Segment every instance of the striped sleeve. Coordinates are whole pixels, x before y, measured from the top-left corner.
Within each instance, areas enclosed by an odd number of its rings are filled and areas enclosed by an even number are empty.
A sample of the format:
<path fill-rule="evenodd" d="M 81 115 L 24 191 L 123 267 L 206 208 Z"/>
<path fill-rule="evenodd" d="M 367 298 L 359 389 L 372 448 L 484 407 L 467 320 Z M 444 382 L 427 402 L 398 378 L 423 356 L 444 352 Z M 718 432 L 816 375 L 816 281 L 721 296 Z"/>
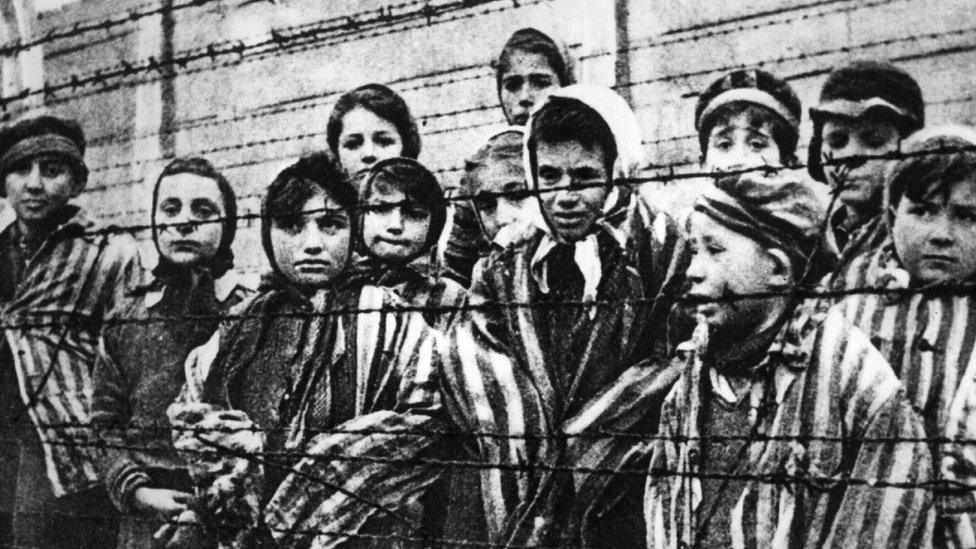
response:
<path fill-rule="evenodd" d="M 825 320 L 819 355 L 818 378 L 829 376 L 835 391 L 820 392 L 840 401 L 847 436 L 856 450 L 847 485 L 831 519 L 827 519 L 825 545 L 841 547 L 865 545 L 883 547 L 923 547 L 930 542 L 931 528 L 929 510 L 932 504 L 930 491 L 925 484 L 932 479 L 931 458 L 922 423 L 907 400 L 903 388 L 880 353 L 872 346 L 863 332 L 846 324 L 835 309 Z"/>

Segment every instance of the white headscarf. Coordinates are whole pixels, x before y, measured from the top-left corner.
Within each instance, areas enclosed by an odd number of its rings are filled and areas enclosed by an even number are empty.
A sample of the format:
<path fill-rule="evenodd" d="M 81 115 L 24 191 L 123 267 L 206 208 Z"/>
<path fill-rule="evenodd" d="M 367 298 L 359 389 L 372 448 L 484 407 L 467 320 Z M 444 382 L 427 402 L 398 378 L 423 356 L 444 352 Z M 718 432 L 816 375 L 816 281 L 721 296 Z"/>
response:
<path fill-rule="evenodd" d="M 641 167 L 643 152 L 639 127 L 635 114 L 621 96 L 609 88 L 584 84 L 575 84 L 553 92 L 547 102 L 556 99 L 570 99 L 578 101 L 592 109 L 606 122 L 614 137 L 617 153 L 612 173 L 614 181 L 633 177 Z M 583 301 L 594 301 L 602 273 L 602 267 L 598 251 L 596 234 L 591 234 L 575 243 L 574 259 L 584 278 Z M 540 203 L 537 199 L 530 208 L 531 222 L 545 234 L 531 262 L 532 271 L 541 291 L 548 294 L 547 274 L 548 266 L 544 260 L 559 242 L 542 212 Z M 534 166 L 529 151 L 530 134 L 534 115 L 528 120 L 524 141 L 523 154 L 526 176 L 532 189 L 538 188 Z M 607 214 L 620 200 L 620 188 L 615 184 L 606 200 L 603 210 Z M 611 226 L 603 225 L 623 246 L 627 237 Z M 596 311 L 591 309 L 591 318 Z"/>

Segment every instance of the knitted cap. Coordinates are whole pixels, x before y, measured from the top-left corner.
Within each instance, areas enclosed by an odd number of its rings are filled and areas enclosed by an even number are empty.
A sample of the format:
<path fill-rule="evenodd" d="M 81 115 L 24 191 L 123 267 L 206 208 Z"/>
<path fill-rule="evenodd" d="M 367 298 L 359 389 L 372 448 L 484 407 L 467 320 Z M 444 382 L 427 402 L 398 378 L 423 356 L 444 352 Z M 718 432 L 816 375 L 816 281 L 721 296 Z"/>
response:
<path fill-rule="evenodd" d="M 808 169 L 813 179 L 825 181 L 821 159 L 823 118 L 827 115 L 832 115 L 850 118 L 857 118 L 872 112 L 886 113 L 894 119 L 901 136 L 905 137 L 925 125 L 925 106 L 921 90 L 916 80 L 906 72 L 889 62 L 874 60 L 858 60 L 835 69 L 828 75 L 821 92 L 819 103 L 810 109 L 810 116 L 814 123 L 814 133 L 808 149 Z"/>
<path fill-rule="evenodd" d="M 83 185 L 87 182 L 88 170 L 84 163 L 84 155 L 86 144 L 82 128 L 76 121 L 48 115 L 43 115 L 22 120 L 0 131 L 0 177 L 6 176 L 18 162 L 44 154 L 58 155 L 67 159 L 79 184 Z M 5 196 L 5 187 L 0 184 L 0 196 Z"/>
<path fill-rule="evenodd" d="M 695 127 L 699 134 L 700 145 L 703 152 L 707 149 L 708 136 L 705 130 L 710 128 L 711 118 L 720 108 L 733 102 L 745 102 L 765 107 L 781 118 L 792 131 L 791 138 L 792 143 L 787 144 L 789 149 L 794 150 L 799 136 L 799 126 L 802 113 L 800 100 L 790 85 L 785 81 L 763 70 L 750 69 L 733 71 L 713 82 L 699 97 L 695 112 Z"/>
<path fill-rule="evenodd" d="M 721 178 L 698 199 L 694 209 L 704 213 L 727 227 L 760 243 L 764 246 L 783 250 L 790 258 L 797 278 L 806 274 L 806 279 L 796 281 L 801 283 L 819 278 L 819 273 L 808 273 L 808 265 L 821 246 L 821 227 L 826 214 L 821 201 L 809 186 L 800 180 L 783 176 L 773 178 L 750 172 L 745 174 Z"/>

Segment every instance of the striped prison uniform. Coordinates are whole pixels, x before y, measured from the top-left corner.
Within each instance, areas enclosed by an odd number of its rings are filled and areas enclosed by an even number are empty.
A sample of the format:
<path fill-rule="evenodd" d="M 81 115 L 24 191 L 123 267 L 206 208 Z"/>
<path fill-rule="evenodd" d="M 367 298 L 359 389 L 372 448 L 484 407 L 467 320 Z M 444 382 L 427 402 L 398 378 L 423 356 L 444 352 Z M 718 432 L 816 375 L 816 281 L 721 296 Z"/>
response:
<path fill-rule="evenodd" d="M 96 359 L 101 321 L 112 308 L 121 288 L 130 287 L 142 280 L 143 275 L 134 240 L 129 235 L 109 234 L 74 206 L 68 206 L 64 213 L 66 221 L 60 224 L 27 262 L 11 298 L 3 307 L 4 336 L 11 353 L 21 396 L 41 441 L 47 471 L 55 496 L 79 492 L 98 485 L 94 437 L 89 427 L 93 389 L 92 372 Z M 16 225 L 10 225 L 0 236 L 5 242 L 10 240 Z"/>
<path fill-rule="evenodd" d="M 837 233 L 843 230 L 829 227 L 825 236 L 825 247 L 831 252 L 836 254 L 836 264 L 832 266 L 832 272 L 827 278 L 827 289 L 836 291 L 851 287 L 848 280 L 857 280 L 858 276 L 857 272 L 858 268 L 854 264 L 860 256 L 869 254 L 882 246 L 888 236 L 888 230 L 882 216 L 878 215 L 854 228 L 843 242 L 843 247 L 838 247 Z M 838 223 L 837 219 L 845 210 L 836 210 L 831 217 L 831 224 Z"/>
<path fill-rule="evenodd" d="M 908 295 L 855 294 L 843 299 L 841 306 L 846 319 L 871 336 L 871 340 L 887 359 L 906 388 L 908 399 L 923 419 L 926 436 L 945 439 L 931 444 L 935 476 L 945 488 L 936 493 L 936 518 L 935 545 L 943 547 L 976 547 L 976 446 L 972 445 L 976 437 L 976 300 L 971 296 L 918 294 Z M 902 270 L 889 241 L 886 245 L 857 259 L 851 266 L 848 288 L 890 288 L 896 278 L 908 282 L 908 273 Z"/>
<path fill-rule="evenodd" d="M 545 321 L 543 309 L 497 306 L 506 303 L 540 303 L 539 290 L 529 266 L 543 233 L 528 227 L 508 244 L 494 251 L 477 269 L 470 305 L 450 333 L 451 350 L 442 367 L 432 370 L 430 379 L 439 377 L 443 409 L 422 400 L 384 415 L 362 416 L 353 422 L 364 430 L 392 432 L 381 436 L 325 436 L 312 442 L 311 453 L 342 455 L 355 459 L 352 465 L 341 462 L 302 461 L 299 469 L 315 478 L 315 482 L 293 474 L 276 495 L 303 502 L 304 508 L 265 514 L 275 528 L 292 530 L 327 529 L 355 532 L 362 519 L 343 515 L 349 508 L 367 513 L 352 500 L 324 487 L 335 483 L 356 490 L 356 495 L 399 509 L 448 471 L 474 474 L 482 504 L 465 541 L 483 531 L 487 543 L 529 544 L 555 536 L 574 537 L 560 530 L 561 503 L 574 501 L 552 466 L 564 463 L 561 424 L 602 387 L 642 359 L 666 356 L 664 337 L 670 302 L 654 299 L 680 285 L 684 248 L 669 217 L 650 212 L 634 200 L 629 205 L 612 223 L 602 224 L 601 277 L 595 305 L 579 313 L 579 321 L 557 334 L 542 334 L 554 325 Z M 558 351 L 539 342 L 544 336 L 555 345 L 577 346 L 581 353 L 570 363 L 555 364 L 549 356 Z M 334 536 L 319 536 L 312 545 L 325 548 L 338 543 Z M 396 434 L 410 429 L 426 431 L 427 437 Z M 443 459 L 461 454 L 463 459 Z"/>
<path fill-rule="evenodd" d="M 263 518 L 268 534 L 280 546 L 354 546 L 397 546 L 396 540 L 417 530 L 422 520 L 421 495 L 438 477 L 427 465 L 407 459 L 420 455 L 438 439 L 425 433 L 429 415 L 439 411 L 439 396 L 436 385 L 444 339 L 429 328 L 419 313 L 396 311 L 404 303 L 388 290 L 366 285 L 360 289 L 346 289 L 322 303 L 288 295 L 288 290 L 265 291 L 231 312 L 243 318 L 228 320 L 207 344 L 191 352 L 186 364 L 186 385 L 178 402 L 204 402 L 242 410 L 265 432 Z M 275 387 L 282 375 L 294 381 L 287 387 Z M 345 309 L 342 314 L 329 314 L 334 309 Z M 409 407 L 411 414 L 398 414 Z"/>
<path fill-rule="evenodd" d="M 484 467 L 473 469 L 480 485 L 485 531 L 489 543 L 572 545 L 587 534 L 572 529 L 585 527 L 570 516 L 576 497 L 571 477 L 557 466 L 569 467 L 562 431 L 565 423 L 604 387 L 638 362 L 663 363 L 667 354 L 667 320 L 672 302 L 666 297 L 679 289 L 686 259 L 684 244 L 670 217 L 651 210 L 633 196 L 615 220 L 598 226 L 601 275 L 594 306 L 575 307 L 577 312 L 565 323 L 553 322 L 549 315 L 560 314 L 560 302 L 547 307 L 530 263 L 544 235 L 541 230 L 529 227 L 477 264 L 468 299 L 473 308 L 466 312 L 451 335 L 452 354 L 445 370 L 445 405 L 460 432 L 482 434 L 471 439 L 467 452 Z M 656 415 L 640 426 L 648 433 L 656 427 Z M 549 265 L 562 276 L 565 265 Z M 666 391 L 666 386 L 659 394 L 658 406 Z"/>
<path fill-rule="evenodd" d="M 932 524 L 928 519 L 931 495 L 925 484 L 931 477 L 931 461 L 920 421 L 907 402 L 902 387 L 888 365 L 862 332 L 847 325 L 838 310 L 812 312 L 801 306 L 796 317 L 784 326 L 760 363 L 747 395 L 751 428 L 738 462 L 727 472 L 729 485 L 741 487 L 728 516 L 728 533 L 734 547 L 920 547 L 929 542 Z M 645 498 L 648 548 L 672 548 L 691 543 L 710 517 L 703 508 L 702 452 L 711 441 L 700 437 L 707 426 L 700 425 L 706 398 L 718 398 L 731 391 L 727 381 L 705 363 L 697 351 L 681 356 L 686 368 L 668 396 L 661 414 L 660 438 L 655 439 Z"/>

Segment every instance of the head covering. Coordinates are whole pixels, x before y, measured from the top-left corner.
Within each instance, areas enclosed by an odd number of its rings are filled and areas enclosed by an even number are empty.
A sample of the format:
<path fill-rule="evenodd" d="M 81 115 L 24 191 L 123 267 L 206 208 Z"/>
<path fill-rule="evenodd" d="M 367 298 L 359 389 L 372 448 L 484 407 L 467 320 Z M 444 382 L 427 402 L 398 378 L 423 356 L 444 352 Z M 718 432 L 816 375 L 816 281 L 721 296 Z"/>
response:
<path fill-rule="evenodd" d="M 959 125 L 942 125 L 919 130 L 902 142 L 901 151 L 906 156 L 891 165 L 886 180 L 884 202 L 885 206 L 885 221 L 890 228 L 894 221 L 893 200 L 900 200 L 910 187 L 922 187 L 929 188 L 949 172 L 958 176 L 967 173 L 971 176 L 976 175 L 976 128 Z"/>
<path fill-rule="evenodd" d="M 764 107 L 779 117 L 792 130 L 789 143 L 785 143 L 790 150 L 795 150 L 799 135 L 799 127 L 802 114 L 801 103 L 791 86 L 785 81 L 766 71 L 755 69 L 732 71 L 712 83 L 699 97 L 695 111 L 695 127 L 699 134 L 700 147 L 703 153 L 707 148 L 708 135 L 705 130 L 710 127 L 711 119 L 721 107 L 734 102 L 744 102 Z"/>
<path fill-rule="evenodd" d="M 481 190 L 476 177 L 471 176 L 473 171 L 485 165 L 490 161 L 508 159 L 510 153 L 514 153 L 513 161 L 522 163 L 522 150 L 526 128 L 521 126 L 511 126 L 503 125 L 489 130 L 482 139 L 478 140 L 478 147 L 465 161 L 465 173 L 462 177 L 459 186 L 462 193 L 466 195 L 472 195 Z M 510 138 L 500 139 L 502 137 L 512 134 Z"/>
<path fill-rule="evenodd" d="M 507 57 L 514 51 L 519 51 L 542 54 L 548 60 L 551 67 L 558 77 L 560 86 L 568 86 L 576 83 L 576 63 L 565 44 L 559 43 L 548 34 L 536 28 L 526 27 L 515 31 L 507 40 L 493 65 L 496 71 L 496 87 L 500 94 L 502 83 L 502 78 L 508 62 Z"/>
<path fill-rule="evenodd" d="M 821 158 L 823 120 L 825 116 L 830 115 L 852 118 L 857 118 L 872 112 L 884 112 L 894 119 L 901 135 L 905 137 L 924 126 L 925 120 L 925 106 L 921 90 L 916 80 L 906 72 L 889 62 L 874 60 L 858 60 L 835 69 L 828 75 L 821 92 L 819 103 L 809 109 L 814 126 L 814 131 L 808 150 L 808 170 L 813 178 L 825 182 Z"/>
<path fill-rule="evenodd" d="M 431 215 L 430 224 L 423 247 L 412 257 L 406 258 L 402 263 L 408 263 L 430 251 L 441 235 L 446 222 L 447 210 L 445 196 L 436 176 L 421 163 L 413 159 L 401 157 L 394 157 L 379 161 L 372 166 L 364 178 L 362 196 L 364 200 L 369 198 L 375 182 L 380 179 L 391 184 L 403 192 L 408 200 L 414 200 L 430 209 Z M 362 241 L 361 246 L 367 255 L 373 256 L 372 251 Z M 414 188 L 412 191 L 404 189 L 407 184 L 413 184 Z M 361 227 L 358 235 L 362 238 Z"/>
<path fill-rule="evenodd" d="M 810 187 L 800 180 L 781 176 L 771 179 L 755 172 L 718 179 L 714 187 L 708 188 L 695 204 L 694 209 L 707 215 L 730 229 L 754 240 L 765 247 L 781 249 L 790 259 L 798 283 L 819 280 L 821 273 L 810 263 L 824 263 L 813 261 L 814 256 L 821 248 L 821 231 L 826 213 L 821 201 Z"/>
<path fill-rule="evenodd" d="M 44 154 L 60 155 L 68 160 L 78 184 L 83 186 L 87 183 L 88 170 L 84 162 L 86 143 L 82 128 L 76 121 L 48 115 L 43 115 L 21 120 L 0 132 L 0 176 L 7 175 L 18 162 Z M 0 197 L 6 197 L 6 192 L 4 186 L 0 186 Z"/>
<path fill-rule="evenodd" d="M 554 92 L 540 110 L 548 104 L 560 101 L 572 101 L 592 110 L 607 124 L 613 136 L 617 151 L 617 156 L 612 169 L 611 182 L 635 176 L 641 166 L 643 154 L 640 130 L 635 114 L 621 96 L 609 88 L 585 84 L 576 84 Z M 601 276 L 601 266 L 595 234 L 574 243 L 576 262 L 584 276 L 584 300 L 594 299 Z M 558 243 L 552 229 L 542 212 L 540 200 L 532 202 L 529 209 L 532 223 L 546 234 L 532 261 L 533 270 Z M 536 176 L 535 144 L 532 134 L 533 120 L 540 111 L 536 111 L 527 124 L 528 131 L 525 135 L 524 160 L 527 178 L 532 189 L 539 188 Z M 620 202 L 622 193 L 619 185 L 613 185 L 604 206 L 604 214 L 609 213 Z M 619 242 L 624 238 L 612 227 L 606 227 Z M 537 280 L 545 280 L 545 272 L 537 274 Z M 540 288 L 544 288 L 544 284 L 540 283 Z"/>

